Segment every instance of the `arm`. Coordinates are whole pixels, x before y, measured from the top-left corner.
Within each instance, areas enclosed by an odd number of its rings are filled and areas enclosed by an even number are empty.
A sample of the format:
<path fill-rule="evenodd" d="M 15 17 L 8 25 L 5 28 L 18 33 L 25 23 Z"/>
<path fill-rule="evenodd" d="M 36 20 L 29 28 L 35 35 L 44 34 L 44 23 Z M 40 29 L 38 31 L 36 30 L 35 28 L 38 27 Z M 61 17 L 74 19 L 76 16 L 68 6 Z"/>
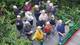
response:
<path fill-rule="evenodd" d="M 65 33 L 57 32 L 64 37 L 65 35 Z"/>

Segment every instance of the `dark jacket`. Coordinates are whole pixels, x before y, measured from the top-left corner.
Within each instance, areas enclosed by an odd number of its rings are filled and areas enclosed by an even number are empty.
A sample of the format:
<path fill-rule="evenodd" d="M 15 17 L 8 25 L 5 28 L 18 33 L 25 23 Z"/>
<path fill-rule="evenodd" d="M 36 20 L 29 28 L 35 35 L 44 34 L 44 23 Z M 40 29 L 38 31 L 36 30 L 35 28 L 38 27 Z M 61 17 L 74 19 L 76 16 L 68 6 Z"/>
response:
<path fill-rule="evenodd" d="M 43 21 L 38 21 L 37 23 L 37 27 L 38 26 L 44 27 L 42 26 L 46 23 Z"/>
<path fill-rule="evenodd" d="M 19 9 L 14 9 L 14 13 L 15 15 L 19 15 L 20 11 Z"/>
<path fill-rule="evenodd" d="M 41 2 L 41 0 L 33 0 L 34 4 L 35 4 L 39 5 L 39 2 Z"/>
<path fill-rule="evenodd" d="M 22 20 L 16 20 L 16 25 L 18 30 L 21 31 L 19 30 L 23 29 L 23 24 Z"/>
<path fill-rule="evenodd" d="M 40 15 L 40 11 L 39 10 L 35 10 L 34 15 L 36 19 L 37 21 Z"/>
<path fill-rule="evenodd" d="M 51 25 L 55 25 L 55 20 L 52 20 L 51 18 L 50 23 Z"/>

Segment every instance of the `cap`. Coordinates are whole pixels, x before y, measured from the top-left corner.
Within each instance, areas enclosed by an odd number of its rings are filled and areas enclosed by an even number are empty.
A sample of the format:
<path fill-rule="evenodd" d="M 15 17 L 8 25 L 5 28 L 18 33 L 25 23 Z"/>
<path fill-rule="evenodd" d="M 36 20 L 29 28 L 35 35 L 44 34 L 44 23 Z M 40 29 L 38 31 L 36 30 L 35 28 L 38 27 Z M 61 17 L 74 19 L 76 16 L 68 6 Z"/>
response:
<path fill-rule="evenodd" d="M 13 8 L 16 9 L 18 7 L 15 5 L 13 5 Z"/>
<path fill-rule="evenodd" d="M 49 6 L 53 6 L 53 3 L 50 3 Z"/>

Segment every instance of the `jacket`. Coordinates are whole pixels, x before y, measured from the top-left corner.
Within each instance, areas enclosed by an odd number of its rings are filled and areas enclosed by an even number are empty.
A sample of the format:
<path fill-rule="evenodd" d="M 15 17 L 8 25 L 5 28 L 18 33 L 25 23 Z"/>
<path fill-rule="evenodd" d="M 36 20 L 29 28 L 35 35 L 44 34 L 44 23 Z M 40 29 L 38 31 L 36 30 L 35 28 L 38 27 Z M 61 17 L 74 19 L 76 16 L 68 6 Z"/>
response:
<path fill-rule="evenodd" d="M 37 29 L 35 33 L 34 34 L 33 38 L 31 39 L 39 41 L 43 39 L 43 35 L 44 33 L 40 30 L 42 29 Z"/>

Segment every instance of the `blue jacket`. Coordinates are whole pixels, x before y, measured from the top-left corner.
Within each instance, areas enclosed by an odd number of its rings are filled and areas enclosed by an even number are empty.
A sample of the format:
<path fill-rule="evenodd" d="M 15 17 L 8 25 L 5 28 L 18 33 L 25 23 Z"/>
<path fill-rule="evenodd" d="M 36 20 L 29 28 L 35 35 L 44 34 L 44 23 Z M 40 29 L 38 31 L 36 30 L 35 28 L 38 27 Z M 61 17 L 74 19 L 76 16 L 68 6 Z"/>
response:
<path fill-rule="evenodd" d="M 65 33 L 65 25 L 63 24 L 57 26 L 57 31 L 63 33 Z"/>

